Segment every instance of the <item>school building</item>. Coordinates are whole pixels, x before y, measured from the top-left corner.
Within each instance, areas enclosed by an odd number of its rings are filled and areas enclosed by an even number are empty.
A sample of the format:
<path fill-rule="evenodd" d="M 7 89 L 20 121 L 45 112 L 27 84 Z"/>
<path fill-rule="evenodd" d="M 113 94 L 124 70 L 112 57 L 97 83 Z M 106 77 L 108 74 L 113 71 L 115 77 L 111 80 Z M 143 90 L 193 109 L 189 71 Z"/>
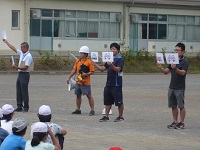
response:
<path fill-rule="evenodd" d="M 153 52 L 165 50 L 170 52 L 174 50 L 174 47 L 177 42 L 184 42 L 188 52 L 200 52 L 200 4 L 199 0 L 117 0 L 0 0 L 0 31 L 5 30 L 7 34 L 8 41 L 17 47 L 20 47 L 20 43 L 27 41 L 30 45 L 31 50 L 69 51 L 78 51 L 81 46 L 86 45 L 90 48 L 91 51 L 109 51 L 109 45 L 113 42 L 119 43 L 123 49 L 131 49 L 135 51 L 143 49 Z M 8 51 L 8 47 L 2 42 L 0 42 L 0 54 Z"/>

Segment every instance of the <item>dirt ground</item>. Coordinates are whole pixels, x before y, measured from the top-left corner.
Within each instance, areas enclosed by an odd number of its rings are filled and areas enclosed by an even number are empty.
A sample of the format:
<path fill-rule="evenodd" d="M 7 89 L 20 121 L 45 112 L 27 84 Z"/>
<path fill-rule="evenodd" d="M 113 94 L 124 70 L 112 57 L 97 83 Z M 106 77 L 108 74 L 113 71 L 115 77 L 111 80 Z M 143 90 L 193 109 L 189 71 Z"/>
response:
<path fill-rule="evenodd" d="M 187 112 L 185 123 L 187 128 L 183 130 L 169 129 L 166 126 L 172 122 L 172 117 L 171 110 L 167 106 L 167 92 L 170 79 L 170 75 L 156 74 L 127 74 L 123 76 L 124 82 L 123 92 L 125 108 L 124 113 L 125 122 L 113 122 L 118 115 L 117 107 L 113 106 L 113 115 L 110 116 L 110 122 L 99 122 L 99 119 L 102 117 L 101 112 L 104 107 L 103 104 L 103 90 L 106 80 L 106 74 L 92 76 L 92 91 L 95 102 L 95 107 L 96 115 L 92 116 L 88 115 L 90 110 L 87 98 L 84 95 L 81 108 L 82 114 L 80 115 L 71 115 L 71 112 L 75 110 L 75 98 L 74 91 L 68 92 L 67 89 L 66 79 L 69 75 L 58 75 L 50 74 L 46 75 L 42 74 L 32 74 L 31 76 L 29 88 L 30 102 L 30 109 L 28 113 L 15 113 L 14 118 L 21 116 L 26 118 L 29 122 L 30 126 L 33 123 L 38 121 L 37 114 L 39 107 L 44 104 L 49 105 L 52 109 L 52 121 L 67 129 L 68 134 L 65 137 L 64 150 L 107 150 L 113 146 L 118 146 L 125 150 L 153 150 L 157 149 L 162 150 L 198 150 L 200 146 L 200 121 L 199 117 L 200 111 L 200 75 L 187 75 L 186 84 L 187 87 L 185 100 Z M 7 103 L 11 104 L 16 108 L 16 92 L 15 85 L 17 74 L 0 74 L 0 107 Z M 26 140 L 30 139 L 30 127 L 29 125 L 25 138 Z"/>

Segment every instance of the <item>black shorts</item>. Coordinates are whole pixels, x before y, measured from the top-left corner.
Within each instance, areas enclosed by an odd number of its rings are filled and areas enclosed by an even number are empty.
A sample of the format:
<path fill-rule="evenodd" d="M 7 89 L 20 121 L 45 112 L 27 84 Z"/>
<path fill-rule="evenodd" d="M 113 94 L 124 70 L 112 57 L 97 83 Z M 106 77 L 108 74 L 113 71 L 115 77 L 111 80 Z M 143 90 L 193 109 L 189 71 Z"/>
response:
<path fill-rule="evenodd" d="M 113 105 L 115 103 L 116 106 L 120 106 L 123 105 L 123 100 L 122 87 L 120 86 L 121 87 L 116 86 L 110 87 L 106 86 L 104 89 L 104 105 Z"/>

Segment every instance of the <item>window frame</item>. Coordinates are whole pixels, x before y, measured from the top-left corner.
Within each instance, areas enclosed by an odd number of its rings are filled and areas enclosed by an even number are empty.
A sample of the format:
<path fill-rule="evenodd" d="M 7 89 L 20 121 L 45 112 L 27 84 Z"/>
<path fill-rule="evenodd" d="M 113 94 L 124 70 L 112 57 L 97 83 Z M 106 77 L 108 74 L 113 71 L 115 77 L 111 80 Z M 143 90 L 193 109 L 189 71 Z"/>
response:
<path fill-rule="evenodd" d="M 20 30 L 20 10 L 12 10 L 11 13 L 11 29 L 14 30 Z M 13 19 L 14 15 L 13 17 L 14 14 L 12 13 L 17 13 L 17 26 L 13 26 L 14 22 L 13 21 L 14 17 Z M 15 17 L 15 19 L 16 19 L 16 18 Z"/>
<path fill-rule="evenodd" d="M 189 28 L 190 26 L 194 26 L 194 30 L 195 34 L 196 32 L 200 26 L 200 16 L 181 15 L 158 14 L 154 14 L 154 16 L 165 15 L 166 15 L 167 19 L 166 21 L 159 21 L 159 19 L 156 19 L 156 21 L 149 21 L 150 16 L 148 16 L 153 14 L 141 13 L 133 13 L 133 15 L 137 16 L 136 21 L 134 22 L 138 23 L 138 30 L 139 30 L 139 26 L 143 24 L 147 24 L 147 38 L 145 39 L 142 38 L 142 35 L 139 31 L 138 33 L 138 38 L 139 40 L 160 41 L 164 41 L 162 40 L 169 41 L 181 41 L 179 40 L 186 42 L 184 41 L 193 42 L 200 42 L 197 35 L 196 34 L 195 39 L 190 39 L 188 36 Z M 169 27 L 170 25 L 174 25 L 175 26 L 175 30 L 177 31 L 180 26 L 183 26 L 183 30 L 184 32 L 182 33 L 183 39 L 179 39 L 180 36 L 176 35 L 178 34 L 176 33 L 175 38 L 176 39 L 170 39 Z M 155 39 L 149 39 L 149 25 L 151 24 L 157 24 L 157 38 Z M 166 38 L 164 39 L 159 39 L 158 35 L 159 27 L 160 24 L 165 24 L 166 26 Z M 194 18 L 194 20 L 192 23 L 187 21 L 190 18 Z M 146 16 L 147 20 L 143 20 L 142 17 L 142 16 Z M 170 19 L 169 17 L 175 17 Z M 141 29 L 142 31 L 142 28 Z M 180 29 L 181 31 L 181 28 Z"/>

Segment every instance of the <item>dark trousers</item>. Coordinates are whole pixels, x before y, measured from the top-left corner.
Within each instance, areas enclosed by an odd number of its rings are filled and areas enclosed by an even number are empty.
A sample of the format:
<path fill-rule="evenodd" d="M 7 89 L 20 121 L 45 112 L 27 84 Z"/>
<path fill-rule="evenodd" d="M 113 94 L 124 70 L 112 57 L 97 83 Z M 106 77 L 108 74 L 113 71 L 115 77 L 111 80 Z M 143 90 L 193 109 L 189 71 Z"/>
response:
<path fill-rule="evenodd" d="M 16 82 L 17 96 L 17 104 L 18 108 L 20 108 L 24 107 L 24 109 L 28 110 L 29 108 L 29 98 L 28 87 L 30 76 L 29 72 L 19 72 L 18 77 Z M 24 106 L 23 104 L 24 102 Z"/>

